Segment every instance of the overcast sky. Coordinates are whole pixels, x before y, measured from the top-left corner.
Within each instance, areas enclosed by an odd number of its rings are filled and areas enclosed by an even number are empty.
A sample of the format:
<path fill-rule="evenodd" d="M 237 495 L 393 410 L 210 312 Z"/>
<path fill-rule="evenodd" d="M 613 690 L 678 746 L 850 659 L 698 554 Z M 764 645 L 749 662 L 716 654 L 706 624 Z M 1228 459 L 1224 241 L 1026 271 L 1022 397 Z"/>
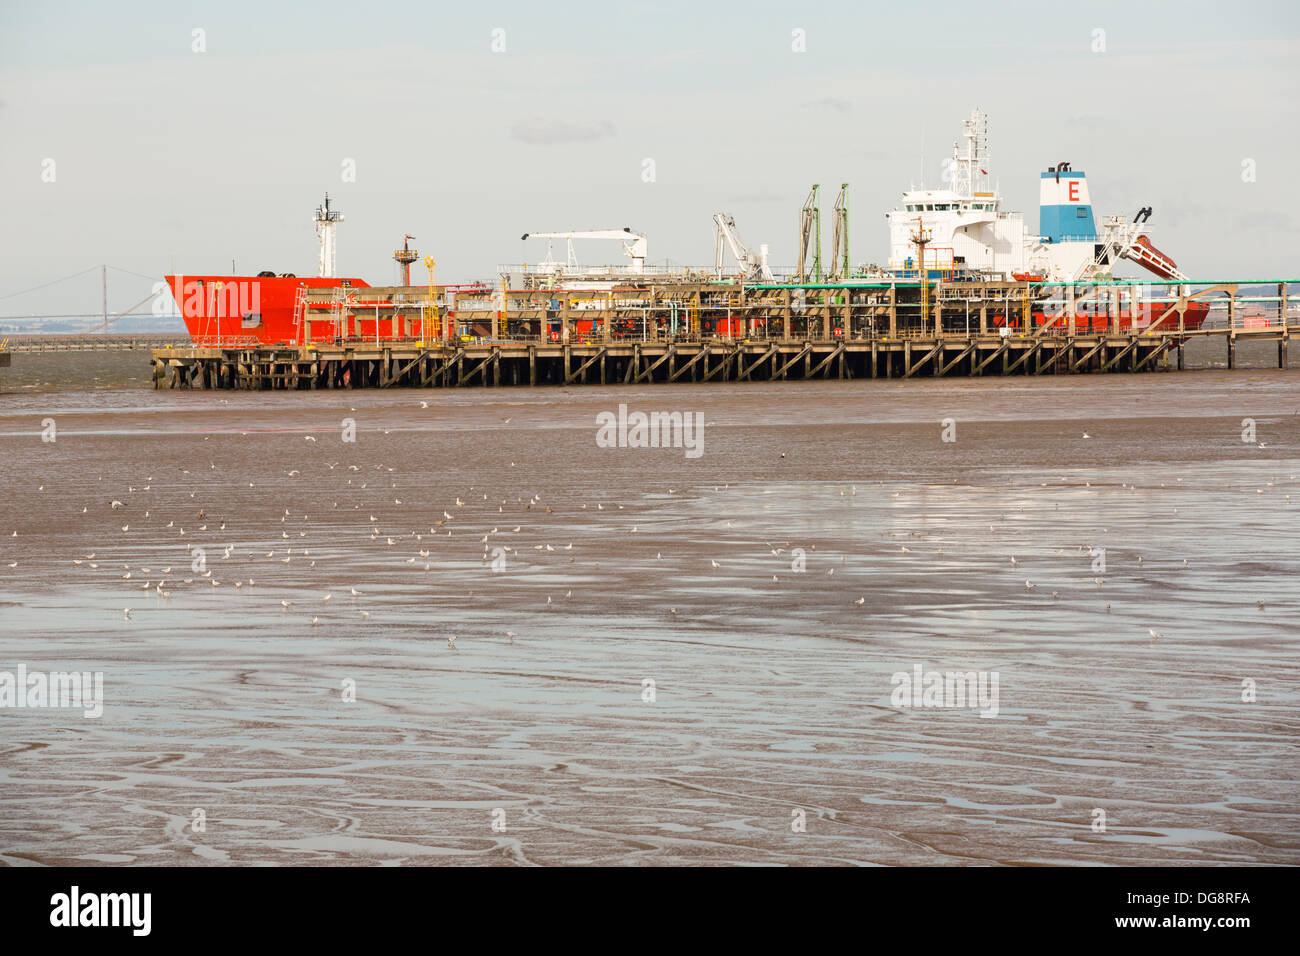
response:
<path fill-rule="evenodd" d="M 851 182 L 853 263 L 887 260 L 886 211 L 913 182 L 935 184 L 963 120 L 975 105 L 989 113 L 993 173 L 1010 208 L 1037 228 L 1037 172 L 1062 159 L 1087 172 L 1097 216 L 1153 205 L 1152 240 L 1195 278 L 1300 276 L 1300 223 L 1294 189 L 1300 165 L 1300 6 L 1293 2 L 1069 3 L 609 3 L 311 3 L 290 14 L 277 4 L 237 2 L 77 4 L 0 0 L 0 315 L 98 310 L 97 274 L 24 296 L 12 293 L 104 262 L 145 275 L 262 270 L 315 274 L 314 209 L 327 189 L 347 218 L 339 231 L 338 271 L 381 285 L 394 281 L 392 251 L 407 231 L 438 260 L 438 281 L 491 279 L 498 263 L 539 260 L 546 243 L 519 239 L 527 231 L 632 227 L 649 235 L 650 260 L 705 266 L 713 261 L 712 213 L 730 212 L 748 244 L 770 243 L 774 265 L 794 261 L 798 210 L 812 182 L 823 183 L 828 251 L 830 207 L 839 182 Z M 149 292 L 149 280 L 110 272 L 110 309 L 123 309 Z M 616 261 L 616 246 L 596 242 L 578 247 L 584 262 Z M 1242 180 L 1246 160 L 1253 160 L 1254 182 Z"/>

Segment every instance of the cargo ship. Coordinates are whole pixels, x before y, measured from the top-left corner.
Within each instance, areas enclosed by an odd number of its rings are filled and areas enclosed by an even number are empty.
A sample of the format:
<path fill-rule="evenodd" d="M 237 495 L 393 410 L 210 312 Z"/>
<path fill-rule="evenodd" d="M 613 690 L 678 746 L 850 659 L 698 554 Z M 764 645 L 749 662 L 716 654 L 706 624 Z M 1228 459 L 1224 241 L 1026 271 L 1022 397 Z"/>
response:
<path fill-rule="evenodd" d="M 1050 285 L 1072 286 L 1111 282 L 1113 266 L 1126 259 L 1173 284 L 1190 282 L 1171 258 L 1153 246 L 1146 231 L 1152 207 L 1141 208 L 1131 220 L 1121 215 L 1106 216 L 1100 231 L 1096 227 L 1086 174 L 1062 160 L 1040 173 L 1039 229 L 1031 235 L 1020 213 L 1001 210 L 1002 197 L 992 180 L 986 114 L 975 108 L 963 125 L 964 146 L 954 142 L 952 156 L 944 165 L 945 189 L 909 189 L 888 216 L 890 235 L 890 264 L 878 273 L 904 280 L 924 277 L 941 282 L 1010 280 Z M 1086 288 L 1081 296 L 1069 295 L 1068 313 L 1033 311 L 1036 325 L 1071 326 L 1080 331 L 1107 331 L 1112 325 L 1108 302 L 1089 296 Z M 1147 327 L 1169 307 L 1159 302 L 1137 302 L 1119 311 L 1118 328 L 1122 333 Z M 1185 309 L 1184 329 L 1199 329 L 1209 311 L 1209 303 L 1193 302 Z M 994 317 L 996 325 L 1005 325 L 1005 316 Z"/>
<path fill-rule="evenodd" d="M 336 228 L 343 218 L 326 193 L 324 202 L 316 211 L 315 221 L 319 244 L 318 276 L 299 277 L 292 273 L 260 272 L 254 276 L 224 274 L 168 275 L 165 279 L 193 342 L 201 346 L 230 347 L 295 343 L 302 341 L 299 317 L 305 289 L 366 289 L 369 283 L 357 277 L 336 277 Z"/>
<path fill-rule="evenodd" d="M 954 142 L 952 159 L 945 164 L 943 189 L 909 189 L 888 214 L 890 265 L 841 270 L 835 281 L 842 285 L 890 283 L 905 302 L 941 289 L 959 291 L 963 284 L 1017 284 L 1017 301 L 987 316 L 992 328 L 1032 325 L 1063 331 L 1132 333 L 1162 320 L 1161 331 L 1169 331 L 1170 297 L 1155 301 L 1132 295 L 1132 284 L 1116 299 L 1112 268 L 1123 260 L 1136 263 L 1173 287 L 1190 282 L 1170 257 L 1153 245 L 1148 234 L 1149 206 L 1132 217 L 1109 215 L 1097 229 L 1085 173 L 1059 161 L 1039 174 L 1039 230 L 1031 234 L 1020 213 L 1006 211 L 990 174 L 987 116 L 976 108 L 963 125 L 964 148 Z M 210 274 L 165 276 L 193 343 L 199 346 L 226 347 L 316 344 L 355 340 L 370 342 L 448 340 L 460 334 L 483 335 L 487 329 L 456 322 L 456 298 L 463 294 L 480 303 L 491 291 L 485 283 L 434 285 L 432 259 L 428 286 L 411 286 L 410 265 L 419 257 L 406 240 L 394 254 L 404 277 L 397 287 L 373 287 L 361 278 L 336 275 L 336 230 L 343 217 L 327 196 L 315 215 L 319 252 L 316 277 L 264 271 L 254 276 Z M 536 288 L 542 320 L 535 333 L 558 341 L 563 324 L 546 289 L 589 290 L 596 312 L 603 302 L 639 295 L 651 284 L 662 290 L 675 283 L 718 282 L 720 289 L 740 284 L 763 288 L 804 283 L 773 276 L 765 245 L 757 255 L 744 248 L 728 215 L 713 217 L 719 235 L 716 271 L 657 272 L 646 264 L 646 237 L 630 229 L 530 235 L 569 241 L 568 262 L 544 261 L 524 288 Z M 618 239 L 632 265 L 594 270 L 575 266 L 572 238 Z M 1193 300 L 1182 305 L 1182 329 L 1199 329 L 1211 306 Z M 599 320 L 573 314 L 569 326 L 579 335 L 594 335 Z M 746 334 L 739 323 L 727 318 L 725 328 L 714 323 L 709 333 L 728 337 Z M 741 271 L 723 277 L 723 245 L 730 245 Z M 662 326 L 676 329 L 676 306 Z M 612 334 L 625 332 L 616 322 Z"/>

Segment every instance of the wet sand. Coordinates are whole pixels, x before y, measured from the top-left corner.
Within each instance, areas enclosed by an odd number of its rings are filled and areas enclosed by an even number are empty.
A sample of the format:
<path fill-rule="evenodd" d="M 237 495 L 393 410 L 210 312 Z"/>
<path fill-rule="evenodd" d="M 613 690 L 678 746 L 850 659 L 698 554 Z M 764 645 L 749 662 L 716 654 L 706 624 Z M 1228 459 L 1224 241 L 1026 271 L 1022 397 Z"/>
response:
<path fill-rule="evenodd" d="M 1204 372 L 1181 375 L 608 388 L 253 394 L 4 385 L 0 414 L 0 670 L 103 670 L 104 716 L 85 720 L 79 710 L 0 709 L 0 860 L 22 863 L 315 864 L 1202 864 L 1299 862 L 1300 379 L 1297 372 Z M 597 448 L 595 416 L 623 402 L 634 410 L 700 412 L 707 423 L 701 458 L 678 449 Z M 891 674 L 923 669 L 998 672 L 999 710 L 893 707 Z M 193 545 L 203 546 L 210 578 L 190 569 Z M 342 419 L 356 419 L 357 443 L 340 440 Z M 57 421 L 57 442 L 39 440 L 45 417 Z M 1106 548 L 1106 572 L 1094 574 L 1092 548 Z M 1256 420 L 1257 442 L 1241 441 L 1244 417 Z M 942 419 L 956 420 L 956 442 L 941 441 Z"/>

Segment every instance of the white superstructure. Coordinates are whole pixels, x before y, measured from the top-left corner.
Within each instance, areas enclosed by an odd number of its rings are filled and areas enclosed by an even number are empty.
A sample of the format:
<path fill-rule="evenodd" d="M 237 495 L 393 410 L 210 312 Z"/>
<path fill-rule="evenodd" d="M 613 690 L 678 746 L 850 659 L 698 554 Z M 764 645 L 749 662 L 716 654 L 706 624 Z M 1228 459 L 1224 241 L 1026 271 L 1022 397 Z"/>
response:
<path fill-rule="evenodd" d="M 1025 263 L 1025 227 L 1021 214 L 1000 211 L 1001 195 L 991 183 L 986 114 L 976 108 L 963 126 L 964 150 L 955 142 L 952 158 L 945 163 L 945 188 L 909 190 L 903 194 L 901 206 L 886 214 L 890 229 L 889 269 L 907 272 L 919 269 L 912 237 L 919 227 L 931 232 L 932 240 L 926 251 L 926 269 L 948 269 L 959 268 L 1005 274 L 1022 271 Z"/>
<path fill-rule="evenodd" d="M 1149 207 L 1130 222 L 1121 216 L 1107 216 L 1100 231 L 1095 224 L 1086 176 L 1063 161 L 1041 173 L 1038 232 L 1031 233 L 1020 213 L 1001 211 L 1001 193 L 991 184 L 986 114 L 975 108 L 963 128 L 964 147 L 954 142 L 952 158 L 945 163 L 943 189 L 909 189 L 898 207 L 886 214 L 890 230 L 889 271 L 905 277 L 917 275 L 920 269 L 914 237 L 920 229 L 929 234 L 924 265 L 926 272 L 967 270 L 998 278 L 1032 275 L 1055 281 L 1077 281 L 1108 276 L 1114 263 L 1126 257 L 1165 277 L 1182 278 L 1171 260 L 1153 248 L 1145 237 Z"/>

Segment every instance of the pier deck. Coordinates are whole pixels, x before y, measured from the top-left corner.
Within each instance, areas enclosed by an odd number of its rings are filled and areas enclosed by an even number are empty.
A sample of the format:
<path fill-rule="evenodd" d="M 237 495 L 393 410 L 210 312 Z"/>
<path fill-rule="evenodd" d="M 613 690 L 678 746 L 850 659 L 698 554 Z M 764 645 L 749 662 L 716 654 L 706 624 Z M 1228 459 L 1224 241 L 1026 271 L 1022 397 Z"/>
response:
<path fill-rule="evenodd" d="M 1300 333 L 1299 321 L 1293 326 L 1115 334 L 914 335 L 856 340 L 824 339 L 728 340 L 721 338 L 599 342 L 491 341 L 429 344 L 420 342 L 348 342 L 307 347 L 161 349 L 153 353 L 155 388 L 313 389 L 662 383 L 1064 374 L 1182 370 L 1184 345 L 1193 337 L 1222 338 L 1229 368 L 1233 367 L 1239 341 L 1276 341 L 1279 368 L 1286 368 L 1289 338 Z"/>
<path fill-rule="evenodd" d="M 666 282 L 650 277 L 587 288 L 499 288 L 446 289 L 403 286 L 301 289 L 289 345 L 265 346 L 246 339 L 201 338 L 199 346 L 154 349 L 155 387 L 280 388 L 443 387 L 474 385 L 586 384 L 1089 373 L 1184 368 L 1183 346 L 1195 336 L 1221 336 L 1229 368 L 1235 365 L 1236 343 L 1245 340 L 1277 341 L 1279 367 L 1286 367 L 1289 339 L 1300 327 L 1293 279 L 1189 281 L 1110 280 L 1097 282 L 977 281 L 961 277 L 800 283 L 748 284 L 732 280 Z"/>

